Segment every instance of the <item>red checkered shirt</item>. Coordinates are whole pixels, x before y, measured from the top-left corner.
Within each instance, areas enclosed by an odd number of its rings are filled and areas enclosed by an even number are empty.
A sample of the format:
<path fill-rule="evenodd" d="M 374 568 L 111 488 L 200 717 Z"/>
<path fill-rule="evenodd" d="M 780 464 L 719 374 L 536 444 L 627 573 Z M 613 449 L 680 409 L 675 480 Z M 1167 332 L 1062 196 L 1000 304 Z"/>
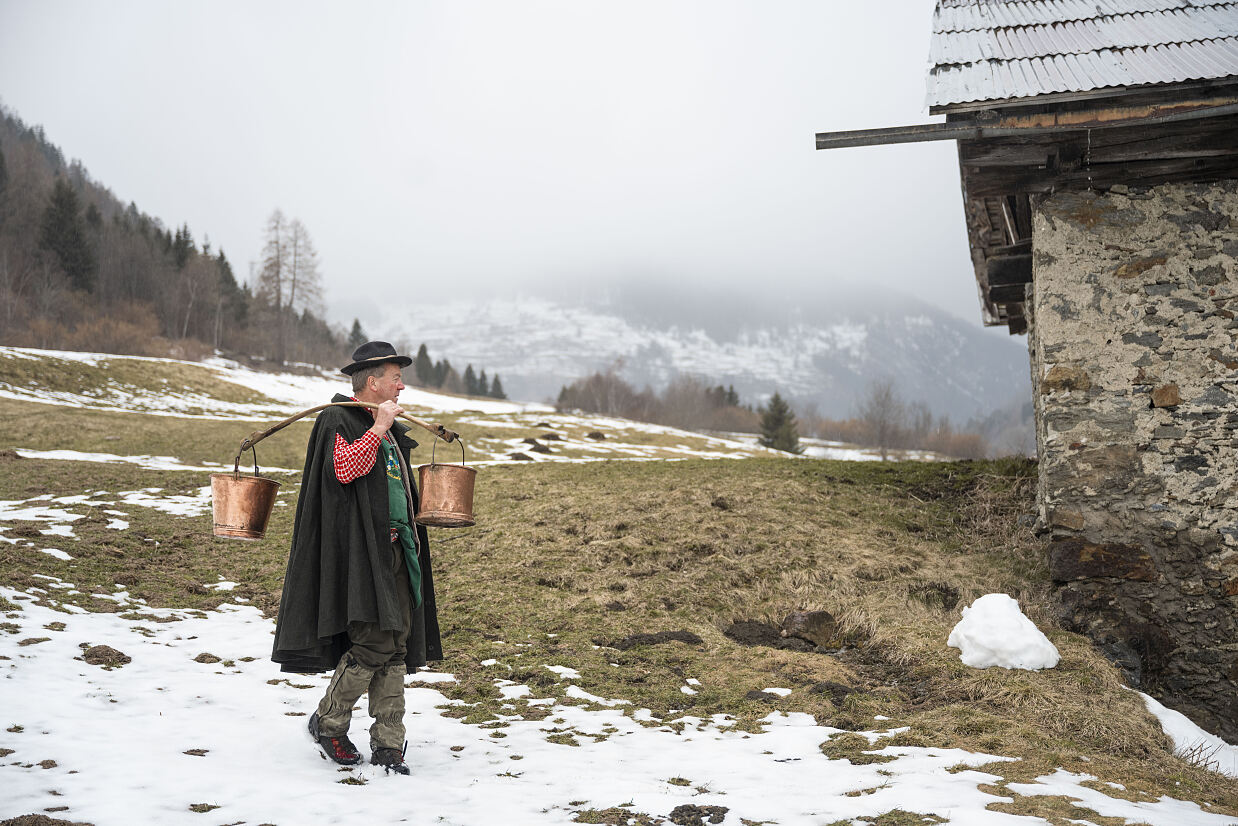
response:
<path fill-rule="evenodd" d="M 340 484 L 346 484 L 370 472 L 376 460 L 380 437 L 371 430 L 367 430 L 360 438 L 350 444 L 338 432 L 335 437 L 333 452 L 333 465 L 335 474 Z"/>

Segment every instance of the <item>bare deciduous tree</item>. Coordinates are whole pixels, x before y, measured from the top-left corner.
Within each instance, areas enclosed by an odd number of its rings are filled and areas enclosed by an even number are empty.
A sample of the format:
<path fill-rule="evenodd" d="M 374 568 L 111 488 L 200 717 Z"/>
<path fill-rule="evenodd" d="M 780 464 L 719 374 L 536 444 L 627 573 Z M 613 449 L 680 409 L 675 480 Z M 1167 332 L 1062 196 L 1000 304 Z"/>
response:
<path fill-rule="evenodd" d="M 878 448 L 882 461 L 886 460 L 891 449 L 897 446 L 905 428 L 906 408 L 890 379 L 884 378 L 870 383 L 857 411 L 857 417 L 864 423 L 870 444 Z"/>

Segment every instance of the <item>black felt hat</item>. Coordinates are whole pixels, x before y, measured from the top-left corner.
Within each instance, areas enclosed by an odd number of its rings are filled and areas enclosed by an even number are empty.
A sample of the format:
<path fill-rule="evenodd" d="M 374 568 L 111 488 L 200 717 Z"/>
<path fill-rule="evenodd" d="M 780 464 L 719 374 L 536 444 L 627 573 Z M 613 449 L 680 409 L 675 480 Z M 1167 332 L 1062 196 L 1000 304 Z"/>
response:
<path fill-rule="evenodd" d="M 383 363 L 392 362 L 397 364 L 401 367 L 406 367 L 412 363 L 412 359 L 407 356 L 397 354 L 395 349 L 390 343 L 381 341 L 369 341 L 357 348 L 352 355 L 353 363 L 341 368 L 341 372 L 350 376 L 360 370 L 375 366 Z"/>

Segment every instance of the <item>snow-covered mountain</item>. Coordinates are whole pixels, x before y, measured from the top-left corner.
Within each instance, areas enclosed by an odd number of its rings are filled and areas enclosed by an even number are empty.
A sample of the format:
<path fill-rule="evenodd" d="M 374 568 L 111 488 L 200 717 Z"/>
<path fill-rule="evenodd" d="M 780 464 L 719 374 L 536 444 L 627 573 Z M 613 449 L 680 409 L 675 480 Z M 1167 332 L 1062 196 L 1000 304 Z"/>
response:
<path fill-rule="evenodd" d="M 515 399 L 553 400 L 564 383 L 612 366 L 630 383 L 659 389 L 678 375 L 692 375 L 713 384 L 733 385 L 745 402 L 762 402 L 776 390 L 801 406 L 814 403 L 822 416 L 849 417 L 871 381 L 891 378 L 905 401 L 923 401 L 936 415 L 947 414 L 958 424 L 1030 393 L 1025 340 L 1004 338 L 922 302 L 905 297 L 844 295 L 766 299 L 647 289 L 580 300 L 526 297 L 453 302 L 419 306 L 414 316 L 388 316 L 380 332 L 413 348 L 425 342 L 433 359 L 447 357 L 459 371 L 469 364 L 500 375 L 508 395 Z"/>

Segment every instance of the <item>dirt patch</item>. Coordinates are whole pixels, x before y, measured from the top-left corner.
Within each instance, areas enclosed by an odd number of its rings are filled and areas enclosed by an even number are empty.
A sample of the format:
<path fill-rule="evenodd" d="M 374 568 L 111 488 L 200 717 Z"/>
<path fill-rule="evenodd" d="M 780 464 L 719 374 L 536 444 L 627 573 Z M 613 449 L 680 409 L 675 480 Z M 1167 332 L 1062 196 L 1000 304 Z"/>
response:
<path fill-rule="evenodd" d="M 22 457 L 13 449 L 0 449 L 0 463 L 5 463 L 17 461 L 21 461 Z"/>
<path fill-rule="evenodd" d="M 747 700 L 766 702 L 778 702 L 781 698 L 779 695 L 759 690 L 750 690 L 744 695 Z"/>
<path fill-rule="evenodd" d="M 735 622 L 723 630 L 724 635 L 742 645 L 749 646 L 762 646 L 777 647 L 781 639 L 780 630 L 774 626 L 761 622 L 744 620 Z"/>
<path fill-rule="evenodd" d="M 54 818 L 41 814 L 28 814 L 0 821 L 0 826 L 93 826 L 93 824 L 77 821 L 71 821 Z"/>
<path fill-rule="evenodd" d="M 680 826 L 703 826 L 707 823 L 712 824 L 721 824 L 724 820 L 729 807 L 713 806 L 702 806 L 686 804 L 675 807 L 669 815 L 671 822 Z"/>
<path fill-rule="evenodd" d="M 89 646 L 83 653 L 83 658 L 88 664 L 112 667 L 119 667 L 131 662 L 132 658 L 118 650 L 106 645 Z"/>
<path fill-rule="evenodd" d="M 809 692 L 813 694 L 823 694 L 828 695 L 832 704 L 837 707 L 841 707 L 847 696 L 859 692 L 858 688 L 834 681 L 823 681 L 813 685 L 809 688 Z"/>
<path fill-rule="evenodd" d="M 595 640 L 596 644 L 625 651 L 637 646 L 654 645 L 675 641 L 681 642 L 692 645 L 702 644 L 704 640 L 695 634 L 682 630 L 651 633 L 638 633 L 613 642 L 607 642 L 600 640 Z"/>
<path fill-rule="evenodd" d="M 221 662 L 221 658 L 208 652 L 203 652 L 196 656 L 193 661 L 204 664 L 211 664 Z"/>

